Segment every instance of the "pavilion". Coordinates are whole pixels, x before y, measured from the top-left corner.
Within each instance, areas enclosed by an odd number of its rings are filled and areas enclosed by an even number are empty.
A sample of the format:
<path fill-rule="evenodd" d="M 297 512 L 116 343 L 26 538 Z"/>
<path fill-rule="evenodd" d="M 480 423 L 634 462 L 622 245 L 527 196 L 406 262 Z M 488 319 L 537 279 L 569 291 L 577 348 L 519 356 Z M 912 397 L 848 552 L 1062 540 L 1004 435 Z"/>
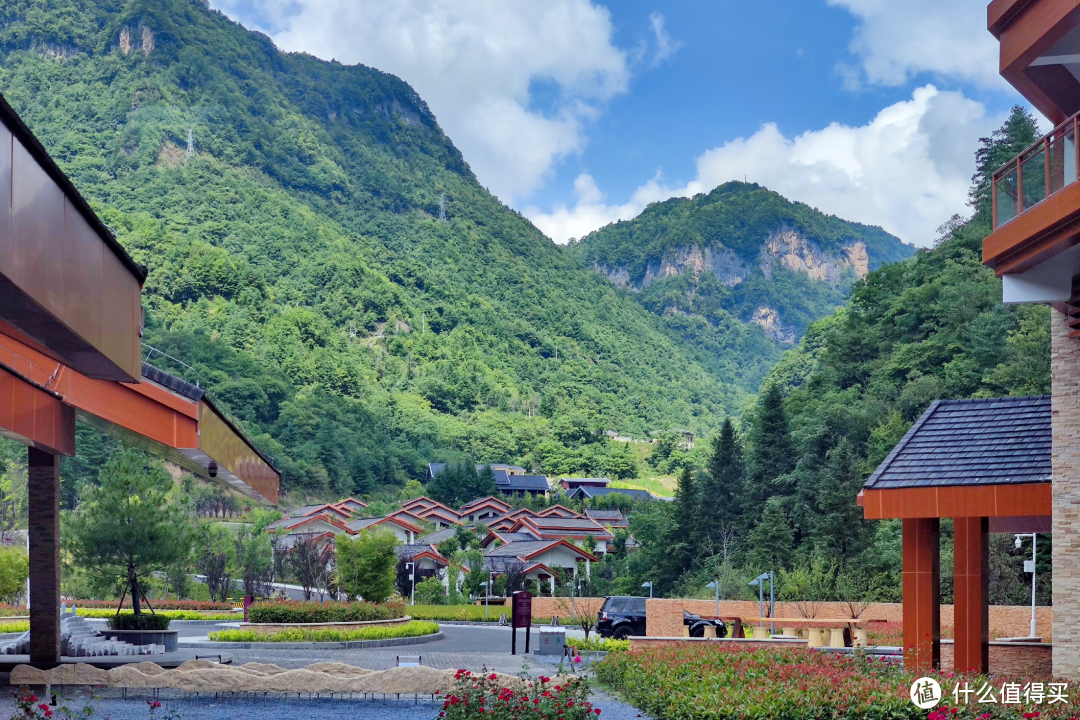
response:
<path fill-rule="evenodd" d="M 216 482 L 269 505 L 278 503 L 280 474 L 200 388 L 142 362 L 143 311 L 140 292 L 148 271 L 130 257 L 7 102 L 0 95 L 0 434 L 28 446 L 29 534 L 31 662 L 45 667 L 60 663 L 60 595 L 59 456 L 75 454 L 75 418 L 174 463 L 200 477 Z"/>
<path fill-rule="evenodd" d="M 954 606 L 955 640 L 954 669 L 989 672 L 988 533 L 1046 533 L 1051 531 L 1051 400 L 1050 396 L 965 400 L 939 400 L 931 404 L 863 486 L 858 498 L 866 519 L 902 518 L 903 640 L 905 666 L 913 670 L 940 668 L 940 618 L 939 527 L 941 517 L 954 519 Z"/>

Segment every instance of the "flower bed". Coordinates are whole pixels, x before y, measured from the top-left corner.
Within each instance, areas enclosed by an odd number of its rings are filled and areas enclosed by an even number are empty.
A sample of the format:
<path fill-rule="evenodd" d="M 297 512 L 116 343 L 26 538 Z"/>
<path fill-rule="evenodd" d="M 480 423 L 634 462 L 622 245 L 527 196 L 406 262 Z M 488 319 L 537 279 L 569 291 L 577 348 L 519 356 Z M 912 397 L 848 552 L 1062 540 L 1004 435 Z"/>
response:
<path fill-rule="evenodd" d="M 155 607 L 155 614 L 174 620 L 208 620 L 237 621 L 242 619 L 242 614 L 230 612 L 201 612 L 186 610 L 159 610 Z M 83 617 L 92 618 L 113 618 L 116 614 L 115 608 L 111 610 L 76 608 L 76 614 Z M 131 611 L 119 613 L 123 615 L 133 615 Z M 143 614 L 151 614 L 144 607 Z"/>
<path fill-rule="evenodd" d="M 445 696 L 443 708 L 438 717 L 444 720 L 470 720 L 474 718 L 488 718 L 492 720 L 583 720 L 600 715 L 600 709 L 593 709 L 588 699 L 588 688 L 585 682 L 575 678 L 562 685 L 554 684 L 548 677 L 540 677 L 538 682 L 523 683 L 517 691 L 499 685 L 497 674 L 475 674 L 465 670 L 458 670 L 453 690 Z"/>
<path fill-rule="evenodd" d="M 404 605 L 397 603 L 380 604 L 365 602 L 346 603 L 340 602 L 273 601 L 252 604 L 249 609 L 248 620 L 253 623 L 291 624 L 298 623 L 323 623 L 389 620 L 401 618 L 407 614 Z"/>
<path fill-rule="evenodd" d="M 1006 705 L 954 701 L 952 693 L 958 682 L 978 690 L 986 682 L 997 695 L 1003 683 L 1016 682 L 1019 687 L 1036 678 L 1015 679 L 933 674 L 942 685 L 945 701 L 931 713 L 916 707 L 910 700 L 910 688 L 916 676 L 899 665 L 872 660 L 865 656 L 815 652 L 800 648 L 772 648 L 746 649 L 724 644 L 660 647 L 610 654 L 592 667 L 598 680 L 616 690 L 642 711 L 661 720 L 760 718 L 854 720 L 901 720 L 976 720 L 1021 719 L 1056 720 L 1080 716 L 1080 698 L 1055 704 L 1029 702 Z"/>
<path fill-rule="evenodd" d="M 167 599 L 163 598 L 150 600 L 155 610 L 218 611 L 227 611 L 232 609 L 231 603 L 225 602 L 217 602 Z M 85 608 L 90 609 L 112 609 L 114 612 L 118 605 L 117 601 L 99 600 L 65 600 L 68 606 L 74 606 L 79 609 Z M 125 599 L 122 609 L 132 609 L 130 599 Z M 3 613 L 3 606 L 0 606 L 0 613 Z M 25 614 L 24 608 L 21 614 Z"/>
<path fill-rule="evenodd" d="M 364 640 L 381 640 L 424 636 L 439 632 L 439 627 L 437 623 L 422 621 L 411 621 L 402 625 L 390 626 L 371 626 L 346 630 L 327 628 L 320 629 L 302 628 L 290 628 L 268 633 L 253 629 L 232 629 L 208 633 L 210 640 L 220 642 L 342 642 Z"/>

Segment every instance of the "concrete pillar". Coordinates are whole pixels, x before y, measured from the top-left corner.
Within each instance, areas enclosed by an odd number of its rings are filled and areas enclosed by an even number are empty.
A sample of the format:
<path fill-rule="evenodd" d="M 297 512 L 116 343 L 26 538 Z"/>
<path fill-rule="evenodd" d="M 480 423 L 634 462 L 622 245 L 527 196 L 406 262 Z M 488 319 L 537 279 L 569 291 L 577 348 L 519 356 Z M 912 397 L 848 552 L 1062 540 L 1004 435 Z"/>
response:
<path fill-rule="evenodd" d="M 955 626 L 954 667 L 955 672 L 973 671 L 984 674 L 989 672 L 988 578 L 989 574 L 988 557 L 989 519 L 985 517 L 954 518 L 954 589 L 954 622 Z"/>
<path fill-rule="evenodd" d="M 1076 572 L 1080 564 L 1080 341 L 1068 337 L 1067 316 L 1051 309 L 1052 438 L 1052 525 L 1053 537 L 1052 560 L 1054 569 L 1053 640 L 1053 675 L 1072 682 L 1080 681 L 1080 573 Z"/>
<path fill-rule="evenodd" d="M 904 518 L 903 522 L 903 558 L 902 563 L 904 664 L 907 669 L 915 671 L 940 667 L 940 591 L 939 518 Z"/>
<path fill-rule="evenodd" d="M 60 616 L 59 495 L 59 456 L 31 447 L 28 451 L 29 560 L 30 609 L 29 618 L 31 631 L 30 646 L 30 659 L 32 663 L 46 665 L 60 663 Z"/>

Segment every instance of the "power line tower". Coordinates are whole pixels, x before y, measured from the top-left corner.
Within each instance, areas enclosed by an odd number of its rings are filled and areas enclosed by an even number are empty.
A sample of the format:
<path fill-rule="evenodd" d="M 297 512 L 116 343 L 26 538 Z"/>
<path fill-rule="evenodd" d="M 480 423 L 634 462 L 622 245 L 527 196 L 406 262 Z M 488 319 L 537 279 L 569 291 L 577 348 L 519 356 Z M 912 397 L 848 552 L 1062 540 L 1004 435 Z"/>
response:
<path fill-rule="evenodd" d="M 186 158 L 192 158 L 195 154 L 194 145 L 193 130 L 189 128 L 188 133 L 187 139 Z"/>
<path fill-rule="evenodd" d="M 445 222 L 447 221 L 445 209 L 445 193 L 440 193 L 439 221 L 441 222 Z"/>

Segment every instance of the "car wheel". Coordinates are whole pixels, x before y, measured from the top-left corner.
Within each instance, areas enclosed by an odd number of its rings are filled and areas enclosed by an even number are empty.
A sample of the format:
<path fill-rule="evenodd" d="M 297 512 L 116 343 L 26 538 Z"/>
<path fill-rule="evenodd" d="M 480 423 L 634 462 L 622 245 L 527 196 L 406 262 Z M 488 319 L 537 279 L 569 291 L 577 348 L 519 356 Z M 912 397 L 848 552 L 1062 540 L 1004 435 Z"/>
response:
<path fill-rule="evenodd" d="M 631 629 L 627 626 L 621 626 L 615 630 L 613 634 L 613 638 L 617 640 L 627 640 L 631 635 Z"/>
<path fill-rule="evenodd" d="M 704 637 L 704 625 L 699 624 L 690 628 L 690 637 L 698 637 L 696 638 Z"/>
<path fill-rule="evenodd" d="M 716 628 L 716 638 L 723 638 L 727 637 L 727 631 L 726 624 L 722 622 L 717 622 L 715 626 Z"/>

